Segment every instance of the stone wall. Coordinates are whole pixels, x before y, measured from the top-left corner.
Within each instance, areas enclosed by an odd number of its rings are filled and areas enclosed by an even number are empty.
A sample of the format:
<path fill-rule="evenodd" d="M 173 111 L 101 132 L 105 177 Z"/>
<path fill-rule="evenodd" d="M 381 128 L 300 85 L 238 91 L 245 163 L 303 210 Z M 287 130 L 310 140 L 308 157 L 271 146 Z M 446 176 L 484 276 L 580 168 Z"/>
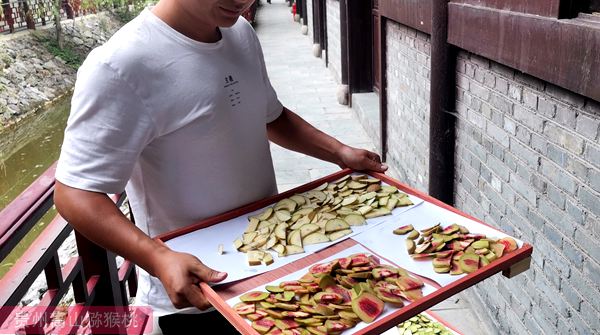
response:
<path fill-rule="evenodd" d="M 387 46 L 386 61 L 388 65 L 386 72 L 387 80 L 388 144 L 388 161 L 399 175 L 398 178 L 412 187 L 427 192 L 428 188 L 429 151 L 428 147 L 429 139 L 429 113 L 430 43 L 429 35 L 388 20 L 386 42 Z"/>
<path fill-rule="evenodd" d="M 333 74 L 337 83 L 341 83 L 341 41 L 340 34 L 341 36 L 340 15 L 340 4 L 339 0 L 327 0 L 326 6 L 327 24 L 327 48 L 328 66 Z"/>
<path fill-rule="evenodd" d="M 581 96 L 478 56 L 461 51 L 457 63 L 457 131 L 455 177 L 455 207 L 533 245 L 534 249 L 531 269 L 512 279 L 496 275 L 466 292 L 471 302 L 491 333 L 500 334 L 594 334 L 600 327 L 600 163 L 600 103 Z M 428 148 L 429 118 L 430 44 L 428 35 L 396 23 L 387 22 L 387 56 L 388 161 L 398 178 L 411 186 L 424 191 L 428 191 Z"/>
<path fill-rule="evenodd" d="M 24 116 L 38 107 L 60 96 L 72 88 L 75 79 L 76 69 L 51 53 L 41 40 L 52 38 L 54 31 L 53 27 L 29 32 L 24 32 L 4 37 L 0 41 L 0 68 L 4 69 L 0 73 L 0 122 L 1 128 L 14 123 Z M 62 25 L 66 43 L 83 59 L 91 49 L 103 43 L 120 27 L 121 23 L 117 18 L 105 13 L 63 21 Z"/>
<path fill-rule="evenodd" d="M 528 271 L 510 280 L 497 275 L 477 286 L 474 295 L 482 308 L 478 308 L 497 333 L 521 334 L 527 332 L 534 334 L 591 334 L 600 329 L 600 147 L 599 139 L 600 104 L 478 56 L 461 52 L 457 68 L 457 108 L 458 118 L 456 164 L 456 207 L 534 245 L 532 268 Z"/>

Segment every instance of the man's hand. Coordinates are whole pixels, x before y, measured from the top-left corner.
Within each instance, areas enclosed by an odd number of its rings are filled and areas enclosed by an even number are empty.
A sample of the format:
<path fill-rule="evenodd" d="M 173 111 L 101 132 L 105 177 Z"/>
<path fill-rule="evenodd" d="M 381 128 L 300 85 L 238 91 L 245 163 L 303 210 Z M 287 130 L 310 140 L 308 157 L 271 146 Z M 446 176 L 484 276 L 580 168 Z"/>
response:
<path fill-rule="evenodd" d="M 222 281 L 227 277 L 227 273 L 216 271 L 207 267 L 197 258 L 190 254 L 177 252 L 165 248 L 157 251 L 155 270 L 155 275 L 158 277 L 165 288 L 171 301 L 176 308 L 182 308 L 194 306 L 202 310 L 208 309 L 211 305 L 204 295 L 199 285 L 200 282 L 213 283 Z"/>
<path fill-rule="evenodd" d="M 350 168 L 356 170 L 369 170 L 377 172 L 384 172 L 388 169 L 387 165 L 381 163 L 380 157 L 375 153 L 362 149 L 353 148 L 342 143 L 317 129 L 308 123 L 299 116 L 288 109 L 284 108 L 282 113 L 278 118 L 267 125 L 267 131 L 269 140 L 285 148 L 299 152 L 327 161 L 334 163 L 343 168 Z"/>
<path fill-rule="evenodd" d="M 382 173 L 388 169 L 387 165 L 382 163 L 379 155 L 373 152 L 367 150 L 354 148 L 349 146 L 344 145 L 337 151 L 338 161 L 338 165 L 342 168 L 350 168 L 356 170 L 369 170 Z"/>
<path fill-rule="evenodd" d="M 210 283 L 224 280 L 228 274 L 215 271 L 205 266 L 195 257 L 189 254 L 172 251 L 160 240 L 152 239 L 128 220 L 106 194 L 81 190 L 67 186 L 57 181 L 54 196 L 55 202 L 60 213 L 78 232 L 97 244 L 130 260 L 151 274 L 159 278 L 165 287 L 171 300 L 175 307 L 179 308 L 194 306 L 200 309 L 207 309 L 211 305 L 204 296 L 198 284 L 202 282 Z"/>

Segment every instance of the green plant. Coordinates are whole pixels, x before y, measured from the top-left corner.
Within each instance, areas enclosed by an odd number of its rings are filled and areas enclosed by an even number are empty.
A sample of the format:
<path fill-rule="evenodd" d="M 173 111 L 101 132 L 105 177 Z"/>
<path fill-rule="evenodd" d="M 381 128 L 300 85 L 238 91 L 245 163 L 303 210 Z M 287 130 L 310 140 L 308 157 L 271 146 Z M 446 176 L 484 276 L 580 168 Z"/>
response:
<path fill-rule="evenodd" d="M 9 111 L 8 107 L 4 104 L 0 104 L 0 116 L 1 116 L 8 112 Z M 1 163 L 0 165 L 0 170 L 3 170 L 3 166 L 4 167 Z"/>
<path fill-rule="evenodd" d="M 58 57 L 63 60 L 66 64 L 75 69 L 79 68 L 82 63 L 82 58 L 74 49 L 71 44 L 65 43 L 65 47 L 60 48 L 56 40 L 48 35 L 41 33 L 37 33 L 32 35 L 51 52 L 54 56 Z"/>
<path fill-rule="evenodd" d="M 0 51 L 0 68 L 8 68 L 14 61 L 12 57 L 11 57 L 5 52 L 1 50 Z"/>
<path fill-rule="evenodd" d="M 83 0 L 80 7 L 84 12 L 95 11 L 96 9 L 96 5 L 94 0 Z"/>
<path fill-rule="evenodd" d="M 117 7 L 114 11 L 120 21 L 124 24 L 130 21 L 138 15 L 142 10 L 148 6 L 156 3 L 156 0 L 133 0 L 133 2 L 128 5 L 125 1 L 121 0 L 113 0 L 116 1 L 120 1 L 121 4 Z"/>
<path fill-rule="evenodd" d="M 99 21 L 99 25 L 100 31 L 106 33 L 108 30 L 108 20 L 104 17 L 100 17 Z"/>
<path fill-rule="evenodd" d="M 132 20 L 136 15 L 133 11 L 130 11 L 126 8 L 120 7 L 115 10 L 114 13 L 122 24 L 126 23 Z"/>

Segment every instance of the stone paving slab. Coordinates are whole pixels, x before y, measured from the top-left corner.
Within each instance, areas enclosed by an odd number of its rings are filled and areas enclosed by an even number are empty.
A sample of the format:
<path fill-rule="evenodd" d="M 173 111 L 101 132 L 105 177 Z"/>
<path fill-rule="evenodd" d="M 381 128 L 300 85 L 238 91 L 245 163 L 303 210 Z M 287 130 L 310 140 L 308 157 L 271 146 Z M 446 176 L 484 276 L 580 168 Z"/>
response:
<path fill-rule="evenodd" d="M 289 8 L 283 0 L 272 0 L 271 6 L 264 1 L 257 14 L 257 24 L 255 28 L 261 42 L 267 68 L 271 82 L 283 104 L 298 114 L 314 126 L 347 144 L 374 151 L 376 146 L 362 126 L 352 109 L 338 104 L 336 97 L 337 84 L 323 60 L 312 55 L 312 43 L 308 36 L 301 35 L 299 24 L 293 21 Z M 272 143 L 271 148 L 279 191 L 282 192 L 337 171 L 339 166 L 284 149 Z M 439 304 L 432 309 L 454 325 L 466 335 L 486 334 L 479 329 L 477 318 L 470 309 L 469 301 L 459 295 Z"/>
<path fill-rule="evenodd" d="M 319 129 L 350 145 L 357 146 L 372 150 L 374 146 L 367 134 L 350 108 L 338 104 L 335 93 L 337 85 L 329 70 L 324 65 L 322 60 L 311 55 L 311 45 L 307 36 L 300 35 L 300 24 L 293 21 L 289 8 L 283 1 L 274 0 L 271 5 L 263 3 L 258 12 L 256 30 L 260 39 L 270 79 L 282 103 Z M 300 154 L 291 152 L 272 144 L 272 151 L 279 191 L 281 192 L 309 181 L 317 179 L 340 169 L 337 165 L 322 161 Z"/>

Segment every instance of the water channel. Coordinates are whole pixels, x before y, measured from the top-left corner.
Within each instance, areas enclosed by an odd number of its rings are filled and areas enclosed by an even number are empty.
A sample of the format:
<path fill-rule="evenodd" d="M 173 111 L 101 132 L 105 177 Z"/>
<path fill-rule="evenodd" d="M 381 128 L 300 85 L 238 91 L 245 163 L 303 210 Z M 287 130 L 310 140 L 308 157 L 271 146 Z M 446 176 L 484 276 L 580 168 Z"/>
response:
<path fill-rule="evenodd" d="M 71 96 L 68 95 L 58 100 L 45 110 L 41 110 L 21 121 L 15 126 L 9 127 L 0 133 L 0 209 L 3 209 L 51 165 L 58 159 L 64 130 L 68 116 Z M 44 216 L 41 220 L 0 265 L 0 277 L 2 277 L 39 234 L 55 215 L 54 211 Z"/>

